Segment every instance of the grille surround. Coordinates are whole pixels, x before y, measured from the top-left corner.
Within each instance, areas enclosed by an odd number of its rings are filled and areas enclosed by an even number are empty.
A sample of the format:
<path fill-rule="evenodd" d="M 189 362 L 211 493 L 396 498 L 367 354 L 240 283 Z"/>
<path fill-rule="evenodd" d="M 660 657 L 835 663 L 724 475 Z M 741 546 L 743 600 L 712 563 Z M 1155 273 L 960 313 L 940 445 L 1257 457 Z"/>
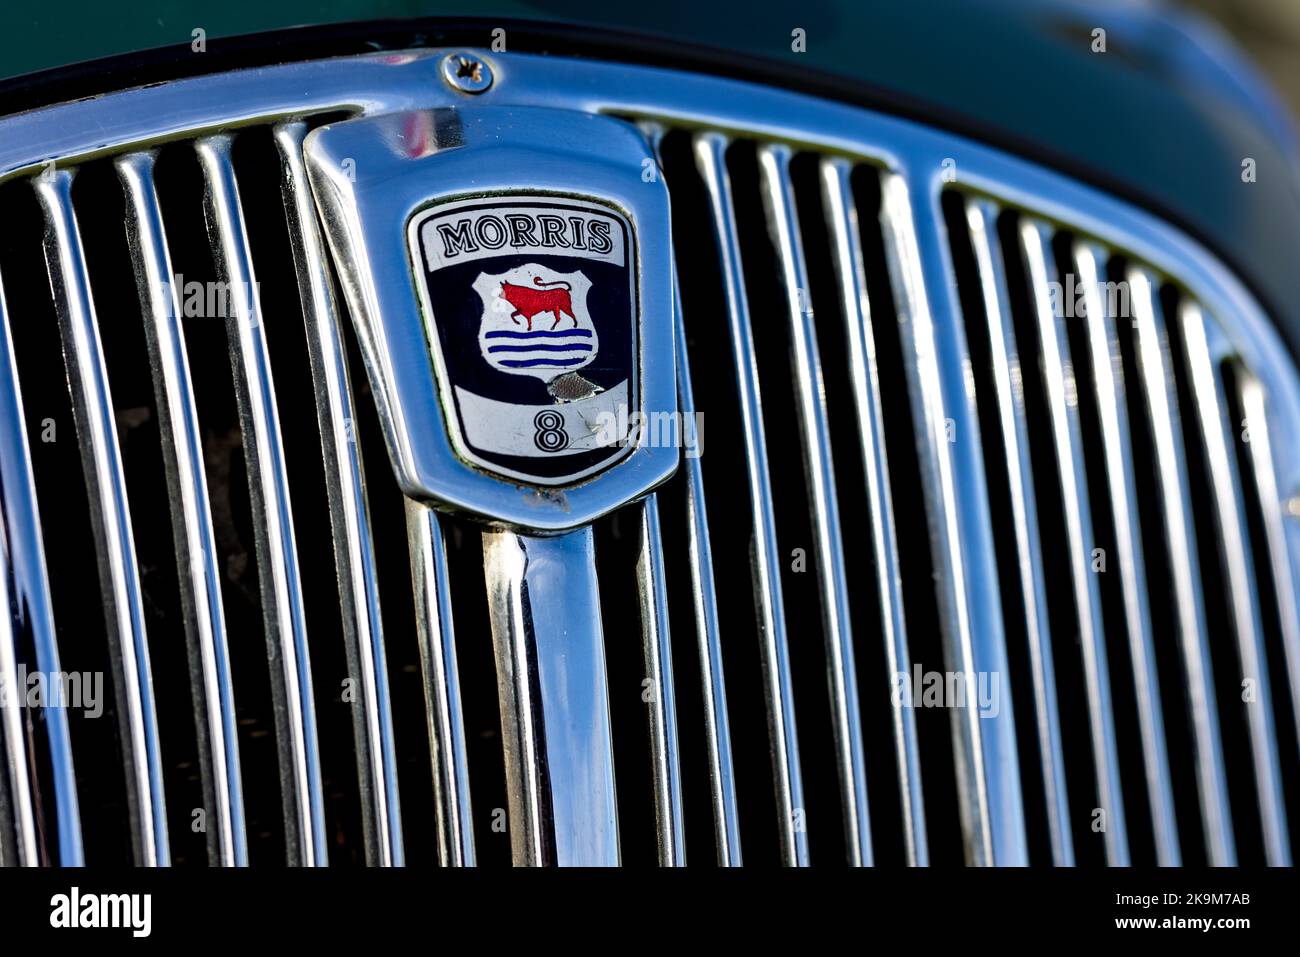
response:
<path fill-rule="evenodd" d="M 614 114 L 643 123 L 696 131 L 716 173 L 724 171 L 726 148 L 733 138 L 760 142 L 780 151 L 812 151 L 840 162 L 874 168 L 882 175 L 883 222 L 899 316 L 916 361 L 911 389 L 931 517 L 930 537 L 942 574 L 940 604 L 950 661 L 972 672 L 1006 673 L 1006 647 L 993 541 L 981 442 L 949 443 L 942 437 L 950 419 L 958 435 L 980 435 L 950 246 L 940 203 L 945 188 L 1087 239 L 1177 285 L 1211 317 L 1206 351 L 1219 360 L 1232 357 L 1246 368 L 1268 404 L 1267 422 L 1273 435 L 1300 422 L 1300 379 L 1274 328 L 1242 285 L 1198 244 L 1146 214 L 1039 167 L 919 124 L 746 84 L 666 71 L 510 54 L 489 56 L 498 80 L 476 103 L 543 106 Z M 231 131 L 331 114 L 375 115 L 401 109 L 453 107 L 468 100 L 438 82 L 439 50 L 296 64 L 181 81 L 54 107 L 0 120 L 0 181 L 57 171 L 96 159 L 149 149 L 178 139 L 218 143 Z M 973 864 L 1027 861 L 1011 709 L 1004 718 L 957 727 L 965 857 Z M 41 566 L 39 538 L 24 528 L 23 493 L 31 481 L 20 474 L 6 476 L 4 510 L 13 568 Z M 1272 501 L 1268 559 L 1280 593 L 1294 596 L 1300 528 Z M 74 786 L 56 773 L 61 861 L 79 863 Z M 1263 460 L 1276 490 L 1300 489 L 1300 449 L 1276 441 Z M 717 812 L 720 860 L 730 861 L 736 809 L 718 762 Z M 427 646 L 448 659 L 447 642 L 433 640 L 450 597 L 439 592 L 425 611 Z M 447 707 L 454 707 L 455 691 L 429 717 L 444 748 L 459 751 Z M 36 620 L 25 623 L 44 656 L 43 670 L 56 671 L 51 625 Z M 460 820 L 447 804 L 462 797 L 458 773 L 445 774 L 439 820 Z M 436 575 L 440 565 L 438 535 L 424 535 L 418 549 Z M 644 535 L 650 567 L 663 563 L 655 519 Z M 17 584 L 34 608 L 49 604 L 38 578 Z M 783 634 L 772 651 L 775 698 L 789 697 L 781 688 Z M 806 863 L 806 848 L 790 833 L 785 859 Z M 29 447 L 19 428 L 7 435 L 6 452 Z M 66 753 L 65 733 L 50 725 L 52 753 Z M 717 630 L 703 604 L 694 611 L 709 636 Z M 379 724 L 386 692 L 373 691 L 372 714 Z M 464 846 L 451 826 L 443 851 Z M 775 535 L 765 536 L 769 562 L 775 563 Z M 1220 847 L 1209 858 L 1225 864 L 1232 856 Z M 1262 403 L 1251 393 L 1254 420 Z M 692 567 L 709 565 L 698 553 Z"/>

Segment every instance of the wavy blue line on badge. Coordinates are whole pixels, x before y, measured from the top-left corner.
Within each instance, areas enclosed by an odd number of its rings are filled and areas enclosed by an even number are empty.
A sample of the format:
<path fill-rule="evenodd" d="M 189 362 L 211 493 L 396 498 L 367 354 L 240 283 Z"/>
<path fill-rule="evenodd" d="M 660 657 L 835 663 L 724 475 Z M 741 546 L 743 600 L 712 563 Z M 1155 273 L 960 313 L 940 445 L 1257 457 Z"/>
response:
<path fill-rule="evenodd" d="M 590 338 L 593 334 L 590 330 L 582 329 L 572 329 L 555 331 L 549 330 L 523 331 L 495 330 L 484 333 L 484 338 L 521 338 L 525 339 L 537 337 L 552 338 L 572 337 L 576 336 Z"/>
<path fill-rule="evenodd" d="M 581 364 L 588 361 L 586 356 L 572 359 L 559 359 L 549 358 L 541 359 L 519 360 L 504 359 L 499 361 L 500 365 L 513 368 L 523 368 L 543 366 L 554 367 L 566 367 Z"/>
<path fill-rule="evenodd" d="M 552 352 L 590 352 L 592 348 L 591 344 L 579 343 L 565 345 L 496 345 L 488 348 L 488 353 L 511 352 L 537 352 L 541 351 Z"/>

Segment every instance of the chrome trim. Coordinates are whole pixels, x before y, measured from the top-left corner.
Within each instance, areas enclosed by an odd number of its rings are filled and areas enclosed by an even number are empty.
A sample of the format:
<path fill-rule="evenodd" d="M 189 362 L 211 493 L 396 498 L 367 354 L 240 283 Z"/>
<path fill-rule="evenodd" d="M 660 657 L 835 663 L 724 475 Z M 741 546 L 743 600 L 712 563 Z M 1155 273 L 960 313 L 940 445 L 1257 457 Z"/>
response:
<path fill-rule="evenodd" d="M 924 171 L 917 183 L 933 194 L 945 185 L 937 174 L 944 158 L 958 156 L 955 185 L 1037 213 L 1141 259 L 1164 274 L 1178 277 L 1212 315 L 1233 316 L 1232 341 L 1245 363 L 1267 387 L 1279 412 L 1287 421 L 1300 420 L 1300 386 L 1288 352 L 1271 323 L 1237 278 L 1197 243 L 1143 211 L 1030 162 L 918 123 L 792 92 L 709 76 L 621 64 L 615 70 L 602 62 L 473 50 L 492 67 L 497 80 L 474 104 L 532 105 L 637 117 L 679 126 L 735 131 L 874 162 L 897 172 Z M 140 146 L 293 117 L 339 111 L 373 115 L 407 109 L 464 105 L 466 98 L 442 84 L 438 70 L 444 50 L 432 49 L 299 62 L 185 79 L 53 106 L 5 118 L 0 143 L 0 180 L 39 173 L 51 157 L 65 165 Z M 1300 488 L 1300 450 L 1277 448 L 1278 488 Z M 1300 529 L 1287 535 L 1300 549 Z"/>
<path fill-rule="evenodd" d="M 1289 560 L 1285 514 L 1275 481 L 1275 462 L 1264 390 L 1259 382 L 1248 372 L 1239 369 L 1239 395 L 1250 442 L 1246 443 L 1252 461 L 1255 492 L 1258 498 L 1276 601 L 1297 736 L 1300 737 L 1300 605 L 1297 601 L 1296 577 L 1300 570 L 1300 563 Z M 1292 517 L 1291 526 L 1297 524 Z"/>
<path fill-rule="evenodd" d="M 88 274 L 71 197 L 72 172 L 59 169 L 38 177 L 33 183 L 46 220 L 45 255 L 59 320 L 97 548 L 105 605 L 105 618 L 118 693 L 135 859 L 142 866 L 167 866 L 170 862 L 161 762 L 141 593 L 126 488 L 109 385 Z"/>
<path fill-rule="evenodd" d="M 687 547 L 693 597 L 693 606 L 713 810 L 716 857 L 719 866 L 738 866 L 742 863 L 735 779 L 731 760 L 730 724 L 727 709 L 711 545 L 700 455 L 682 456 L 687 517 Z M 680 290 L 674 264 L 673 294 L 674 332 L 677 368 L 678 409 L 684 421 L 697 421 Z M 662 143 L 665 129 L 657 123 L 641 123 L 641 128 L 651 143 L 659 165 L 663 166 Z"/>
<path fill-rule="evenodd" d="M 1079 410 L 1080 399 L 1064 314 L 1055 315 L 1048 283 L 1058 282 L 1049 226 L 1029 218 L 1020 223 L 1020 240 L 1024 254 L 1041 350 L 1041 367 L 1048 408 L 1057 476 L 1060 488 L 1072 589 L 1084 670 L 1098 803 L 1106 815 L 1103 835 L 1107 861 L 1111 866 L 1129 866 L 1129 854 L 1105 641 L 1105 624 L 1097 575 L 1090 567 L 1091 552 L 1095 543 Z"/>
<path fill-rule="evenodd" d="M 333 122 L 310 132 L 305 148 L 308 173 L 366 366 L 399 487 L 412 498 L 529 533 L 563 531 L 583 526 L 645 494 L 674 474 L 680 454 L 676 444 L 623 443 L 589 475 L 544 482 L 507 480 L 498 464 L 493 472 L 472 464 L 474 454 L 447 410 L 453 401 L 426 283 L 413 290 L 409 232 L 421 211 L 473 195 L 533 193 L 596 202 L 626 217 L 635 236 L 628 262 L 637 304 L 634 367 L 638 398 L 634 411 L 653 417 L 676 413 L 672 327 L 665 321 L 672 304 L 672 264 L 667 191 L 660 180 L 644 181 L 640 171 L 654 160 L 641 132 L 625 123 L 564 109 L 482 108 L 476 103 L 449 114 L 407 112 Z"/>
<path fill-rule="evenodd" d="M 1150 273 L 1132 266 L 1127 275 L 1135 324 L 1137 360 L 1155 452 L 1162 515 L 1174 592 L 1175 611 L 1188 695 L 1190 699 L 1196 771 L 1208 859 L 1212 866 L 1234 866 L 1236 857 L 1204 611 L 1201 598 L 1201 579 L 1186 470 L 1186 462 L 1168 337 Z"/>
<path fill-rule="evenodd" d="M 616 866 L 621 862 L 603 632 L 592 530 L 588 528 L 553 537 L 529 537 L 502 530 L 484 530 L 484 567 L 496 660 L 505 749 L 511 842 L 515 865 Z"/>
<path fill-rule="evenodd" d="M 312 867 L 328 861 L 310 665 L 285 462 L 277 406 L 254 271 L 230 153 L 232 136 L 220 134 L 200 139 L 195 145 L 205 178 L 208 228 L 218 277 L 237 293 L 227 298 L 234 308 L 227 324 L 252 506 L 254 511 L 259 576 L 275 707 L 288 862 Z"/>
<path fill-rule="evenodd" d="M 730 180 L 725 165 L 726 138 L 716 133 L 697 134 L 693 142 L 695 159 L 709 197 L 727 305 L 727 320 L 740 402 L 753 530 L 752 568 L 773 763 L 781 857 L 783 864 L 805 866 L 809 863 L 806 831 L 796 826 L 805 809 L 793 704 L 793 695 L 774 519 L 756 359 L 744 282 Z"/>
<path fill-rule="evenodd" d="M 1143 212 L 1040 167 L 935 129 L 849 106 L 739 82 L 656 69 L 517 54 L 486 54 L 497 81 L 475 101 L 484 104 L 541 106 L 655 119 L 674 125 L 786 142 L 882 167 L 914 189 L 932 299 L 951 298 L 951 271 L 937 237 L 943 232 L 936 211 L 924 209 L 944 187 L 938 174 L 944 158 L 958 156 L 956 187 L 1032 213 L 1122 252 L 1160 274 L 1177 278 L 1211 316 L 1232 317 L 1223 329 L 1242 365 L 1259 381 L 1258 414 L 1282 428 L 1300 421 L 1300 388 L 1292 360 L 1273 326 L 1239 281 L 1198 244 Z M 284 65 L 188 79 L 38 110 L 0 120 L 0 179 L 36 175 L 52 157 L 62 166 L 117 152 L 208 132 L 335 110 L 368 114 L 452 106 L 464 100 L 437 81 L 441 51 L 393 53 Z M 1278 442 L 1262 460 L 1258 447 L 1249 451 L 1270 470 L 1257 477 L 1273 563 L 1280 564 L 1279 601 L 1294 595 L 1300 551 L 1300 523 L 1278 506 L 1300 490 L 1300 445 Z M 1293 612 L 1284 622 L 1293 688 L 1300 690 L 1300 654 Z M 962 388 L 948 344 L 942 344 L 942 365 L 949 402 L 955 402 Z M 1201 748 L 1202 784 L 1222 784 L 1212 772 L 1216 756 Z M 48 661 L 55 655 L 51 629 L 46 629 Z M 961 543 L 979 560 L 984 545 Z M 68 787 L 57 798 L 66 809 Z M 945 502 L 931 491 L 931 504 Z M 983 834 L 971 834 L 983 849 Z"/>
<path fill-rule="evenodd" d="M 889 271 L 894 287 L 914 420 L 934 563 L 941 572 L 935 582 L 948 669 L 965 674 L 971 698 L 977 674 L 1007 675 L 1007 661 L 974 396 L 966 385 L 969 360 L 951 265 L 942 235 L 942 216 L 937 189 L 914 197 L 905 178 L 893 172 L 881 173 L 881 219 Z M 984 720 L 974 708 L 951 709 L 960 804 L 968 863 L 979 866 L 1028 863 L 1009 682 L 1003 681 L 998 716 Z M 931 299 L 940 305 L 939 322 L 931 315 Z"/>
<path fill-rule="evenodd" d="M 1071 225 L 1110 245 L 1125 249 L 1167 274 L 1179 276 L 1212 314 L 1235 316 L 1233 341 L 1250 368 L 1280 392 L 1278 399 L 1289 415 L 1300 407 L 1300 392 L 1292 365 L 1276 331 L 1237 279 L 1195 242 L 1144 212 L 1044 168 L 987 147 L 914 122 L 792 92 L 709 76 L 621 64 L 616 70 L 603 63 L 529 54 L 473 51 L 492 66 L 497 79 L 474 103 L 555 106 L 573 110 L 634 116 L 679 125 L 731 130 L 870 160 L 896 170 L 938 169 L 935 161 L 960 152 L 956 183 Z M 465 98 L 442 85 L 438 72 L 443 50 L 431 49 L 306 61 L 185 79 L 34 110 L 3 119 L 5 135 L 0 142 L 0 180 L 39 173 L 51 157 L 73 164 L 140 144 L 157 143 L 292 117 L 340 111 L 372 115 L 404 109 L 464 105 Z M 1288 480 L 1300 478 L 1300 453 L 1283 456 L 1279 466 Z M 936 175 L 926 188 L 937 190 L 942 185 Z"/>
<path fill-rule="evenodd" d="M 225 72 L 195 80 L 178 80 L 74 101 L 3 118 L 6 135 L 0 146 L 0 183 L 14 177 L 40 175 L 49 159 L 58 158 L 60 165 L 85 162 L 130 147 L 138 149 L 290 118 L 335 111 L 379 113 L 440 99 L 451 101 L 450 93 L 438 98 L 414 73 L 403 79 L 402 65 L 418 65 L 417 71 L 433 79 L 437 53 L 404 54 L 298 62 L 281 67 Z M 51 126 L 51 110 L 58 114 Z"/>
<path fill-rule="evenodd" d="M 0 605 L 0 616 L 16 638 L 30 636 L 38 669 L 48 674 L 61 672 L 42 537 L 39 507 L 34 485 L 30 447 L 4 292 L 0 281 L 0 576 L 8 601 Z M 43 715 L 48 742 L 54 792 L 52 796 L 58 837 L 57 862 L 63 866 L 81 866 L 84 862 L 76 778 L 65 708 L 46 708 Z M 40 860 L 44 863 L 52 849 L 42 846 Z"/>
<path fill-rule="evenodd" d="M 474 866 L 476 862 L 467 757 L 448 570 L 441 521 L 433 511 L 407 499 L 406 508 L 411 568 L 431 751 L 436 808 L 439 859 L 441 866 Z"/>
<path fill-rule="evenodd" d="M 3 746 L 3 769 L 0 773 L 0 810 L 8 820 L 0 820 L 0 865 L 34 866 L 40 863 L 33 807 L 33 796 L 28 773 L 28 760 L 22 715 L 23 702 L 20 694 L 9 685 L 17 677 L 17 655 L 13 623 L 8 614 L 0 614 L 0 682 L 5 683 L 5 691 L 0 694 L 0 742 Z M 0 572 L 0 609 L 11 609 L 6 561 Z M 0 530 L 0 558 L 5 558 L 4 531 Z M 9 860 L 11 827 L 14 860 Z"/>
<path fill-rule="evenodd" d="M 1058 866 L 1075 865 L 1057 699 L 1054 661 L 1023 384 L 1026 368 L 1022 363 L 1010 307 L 1011 297 L 1001 247 L 996 234 L 997 206 L 978 197 L 965 202 L 967 226 L 980 278 L 1002 442 L 1006 455 L 1008 486 L 1029 658 L 1052 863 Z M 1028 373 L 1032 375 L 1035 363 L 1029 364 Z"/>
<path fill-rule="evenodd" d="M 1224 386 L 1216 367 L 1230 352 L 1219 333 L 1209 327 L 1196 304 L 1183 301 L 1178 311 L 1192 398 L 1199 421 L 1215 508 L 1218 551 L 1227 579 L 1225 590 L 1233 622 L 1243 679 L 1255 682 L 1255 698 L 1244 702 L 1266 860 L 1269 866 L 1290 866 L 1291 856 L 1272 701 L 1253 560 L 1249 549 L 1248 528 Z"/>
<path fill-rule="evenodd" d="M 206 801 L 213 809 L 216 826 L 207 829 L 209 862 L 226 866 L 244 866 L 248 864 L 235 708 L 217 558 L 203 459 L 203 450 L 180 317 L 181 312 L 153 177 L 154 154 L 133 152 L 115 163 L 127 197 L 127 233 L 134 263 L 160 427 L 185 628 L 190 657 L 198 739 Z"/>
<path fill-rule="evenodd" d="M 684 456 L 682 467 L 685 473 L 688 555 L 694 600 L 693 606 L 703 702 L 705 732 L 709 762 L 717 863 L 721 866 L 740 866 L 742 862 L 737 794 L 732 760 L 730 727 L 713 570 L 713 562 L 701 461 L 699 456 Z M 679 408 L 685 420 L 693 421 L 696 411 L 680 296 L 675 280 L 674 292 Z"/>
<path fill-rule="evenodd" d="M 881 633 L 890 675 L 906 674 L 911 666 L 898 555 L 871 310 L 866 284 L 857 210 L 850 183 L 851 165 L 837 157 L 821 161 L 821 189 L 842 303 L 855 410 L 863 459 L 862 463 L 876 577 L 875 585 L 881 612 Z M 906 863 L 922 867 L 929 863 L 923 794 L 914 710 L 897 701 L 891 709 Z"/>
<path fill-rule="evenodd" d="M 382 866 L 403 866 L 404 857 L 393 726 L 379 593 L 364 476 L 340 318 L 302 154 L 306 123 L 292 122 L 277 126 L 273 133 L 282 163 L 282 192 L 303 312 L 319 423 L 349 672 L 359 678 L 359 695 L 352 703 L 366 860 Z"/>
<path fill-rule="evenodd" d="M 659 514 L 655 495 L 647 496 L 641 507 L 638 528 L 637 586 L 642 624 L 642 639 L 645 673 L 651 683 L 648 710 L 659 860 L 661 866 L 684 866 L 686 862 L 682 804 L 680 760 L 677 741 L 676 697 Z"/>
<path fill-rule="evenodd" d="M 813 318 L 813 310 L 789 166 L 792 153 L 787 145 L 760 146 L 758 153 L 759 173 L 769 231 L 781 276 L 792 351 L 791 359 L 805 477 L 808 485 L 810 521 L 816 547 L 815 563 L 821 594 L 822 623 L 826 645 L 826 669 L 847 854 L 850 866 L 870 866 L 873 860 L 868 805 L 868 797 L 847 582 L 821 366 Z"/>
<path fill-rule="evenodd" d="M 1117 317 L 1108 315 L 1100 290 L 1104 252 L 1089 242 L 1074 243 L 1074 265 L 1085 295 L 1085 316 L 1103 448 L 1104 468 L 1107 478 L 1133 679 L 1157 863 L 1163 867 L 1182 864 L 1156 661 L 1144 557 L 1142 547 L 1133 456 Z"/>

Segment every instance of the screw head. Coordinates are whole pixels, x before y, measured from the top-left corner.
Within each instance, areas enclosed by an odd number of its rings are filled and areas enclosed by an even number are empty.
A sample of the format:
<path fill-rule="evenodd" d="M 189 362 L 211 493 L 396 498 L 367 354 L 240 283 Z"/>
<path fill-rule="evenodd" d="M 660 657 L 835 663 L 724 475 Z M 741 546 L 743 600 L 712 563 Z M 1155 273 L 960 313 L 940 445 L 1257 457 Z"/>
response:
<path fill-rule="evenodd" d="M 454 89 L 467 94 L 478 94 L 484 92 L 492 85 L 494 77 L 491 69 L 487 62 L 477 55 L 463 52 L 449 54 L 443 58 L 441 67 L 444 79 Z"/>

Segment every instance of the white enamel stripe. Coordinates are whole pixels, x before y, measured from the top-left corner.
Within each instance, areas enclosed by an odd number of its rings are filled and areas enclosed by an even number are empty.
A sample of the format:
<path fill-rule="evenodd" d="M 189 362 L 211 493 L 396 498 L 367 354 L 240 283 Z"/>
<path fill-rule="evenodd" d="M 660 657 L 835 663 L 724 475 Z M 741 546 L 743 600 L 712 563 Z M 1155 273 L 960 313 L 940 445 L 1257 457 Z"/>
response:
<path fill-rule="evenodd" d="M 71 197 L 72 172 L 57 169 L 33 180 L 46 220 L 45 254 L 62 336 L 97 549 L 122 736 L 134 856 L 140 866 L 164 866 L 170 863 L 160 749 L 153 695 L 143 605 L 122 461 L 94 302 Z"/>
<path fill-rule="evenodd" d="M 195 407 L 179 303 L 153 176 L 155 156 L 151 153 L 131 153 L 116 162 L 127 196 L 127 228 L 141 301 L 161 433 L 186 634 L 192 661 L 198 663 L 192 674 L 200 758 L 214 824 L 207 829 L 210 863 L 240 867 L 248 863 L 235 709 L 217 555 L 203 460 L 202 440 Z"/>
<path fill-rule="evenodd" d="M 230 151 L 232 137 L 221 134 L 197 140 L 196 148 L 205 177 L 208 227 L 219 278 L 236 293 L 227 298 L 233 309 L 227 324 L 255 524 L 262 606 L 276 715 L 288 863 L 320 867 L 327 863 L 322 790 L 309 654 L 287 476 L 276 399 L 256 282 Z"/>

